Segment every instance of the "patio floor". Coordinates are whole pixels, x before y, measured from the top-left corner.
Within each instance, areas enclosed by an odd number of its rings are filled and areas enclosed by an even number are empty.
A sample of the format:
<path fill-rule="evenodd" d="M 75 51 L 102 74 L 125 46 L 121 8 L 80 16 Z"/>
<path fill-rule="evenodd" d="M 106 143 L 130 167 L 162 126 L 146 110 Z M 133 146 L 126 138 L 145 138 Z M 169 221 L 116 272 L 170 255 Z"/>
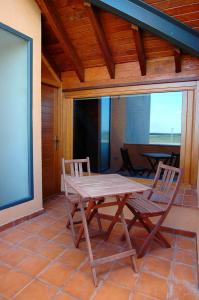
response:
<path fill-rule="evenodd" d="M 163 299 L 194 300 L 199 299 L 199 293 L 197 286 L 196 249 L 195 239 L 169 234 L 165 234 L 173 246 L 169 249 L 161 248 L 154 243 L 149 253 L 143 258 L 138 260 L 139 273 L 135 274 L 132 270 L 129 259 L 125 259 L 98 267 L 99 287 L 94 287 L 87 257 L 86 245 L 84 241 L 80 244 L 80 249 L 74 248 L 69 230 L 65 228 L 66 219 L 63 195 L 49 199 L 45 205 L 46 209 L 44 214 L 0 233 L 0 299 L 35 300 L 44 300 L 49 299 L 60 300 L 85 299 L 100 300 L 132 300 Z M 95 256 L 108 255 L 125 247 L 125 242 L 120 242 L 121 228 L 118 223 L 107 244 L 99 237 L 92 240 Z M 142 243 L 146 232 L 137 227 L 133 232 L 138 246 Z M 107 222 L 103 221 L 103 227 L 107 227 Z M 92 227 L 96 227 L 95 220 Z"/>

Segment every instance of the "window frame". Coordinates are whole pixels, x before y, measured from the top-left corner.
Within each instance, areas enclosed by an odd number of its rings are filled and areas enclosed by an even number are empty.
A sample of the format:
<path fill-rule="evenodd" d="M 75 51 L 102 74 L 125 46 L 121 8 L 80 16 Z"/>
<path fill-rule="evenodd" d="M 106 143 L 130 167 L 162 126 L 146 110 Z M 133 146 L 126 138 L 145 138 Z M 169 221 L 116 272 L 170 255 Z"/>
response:
<path fill-rule="evenodd" d="M 17 199 L 11 203 L 0 205 L 0 211 L 9 208 L 29 201 L 34 199 L 34 190 L 33 167 L 33 122 L 32 109 L 33 87 L 33 39 L 30 37 L 0 22 L 0 29 L 4 30 L 11 34 L 20 38 L 27 42 L 27 71 L 28 69 L 27 76 L 27 105 L 28 107 L 27 112 L 27 116 L 28 138 L 28 180 L 29 192 L 28 196 L 21 199 Z"/>

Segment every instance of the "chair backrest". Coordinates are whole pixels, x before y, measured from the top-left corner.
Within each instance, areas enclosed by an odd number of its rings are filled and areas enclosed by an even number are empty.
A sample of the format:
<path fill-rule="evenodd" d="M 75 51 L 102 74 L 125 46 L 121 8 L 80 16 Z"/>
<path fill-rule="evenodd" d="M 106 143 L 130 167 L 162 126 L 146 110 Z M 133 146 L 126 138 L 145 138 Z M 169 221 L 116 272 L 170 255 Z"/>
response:
<path fill-rule="evenodd" d="M 175 199 L 181 182 L 183 171 L 181 168 L 176 168 L 172 166 L 166 165 L 161 162 L 160 162 L 158 166 L 151 192 L 150 191 L 149 198 L 152 200 L 154 200 L 168 204 L 167 205 L 167 209 L 165 210 L 169 210 Z"/>
<path fill-rule="evenodd" d="M 124 166 L 127 168 L 129 168 L 133 169 L 133 165 L 132 164 L 129 156 L 128 149 L 122 148 L 120 148 L 120 150 Z"/>
<path fill-rule="evenodd" d="M 83 170 L 83 166 L 85 166 L 87 174 L 90 175 L 91 175 L 90 166 L 90 162 L 89 157 L 84 158 L 86 159 L 80 159 L 64 160 L 66 159 L 62 158 L 62 170 L 64 186 L 65 194 L 68 195 L 67 180 L 66 176 L 67 176 L 66 170 L 66 166 L 68 166 L 70 170 L 70 174 L 67 174 L 74 177 L 80 177 L 84 175 Z"/>

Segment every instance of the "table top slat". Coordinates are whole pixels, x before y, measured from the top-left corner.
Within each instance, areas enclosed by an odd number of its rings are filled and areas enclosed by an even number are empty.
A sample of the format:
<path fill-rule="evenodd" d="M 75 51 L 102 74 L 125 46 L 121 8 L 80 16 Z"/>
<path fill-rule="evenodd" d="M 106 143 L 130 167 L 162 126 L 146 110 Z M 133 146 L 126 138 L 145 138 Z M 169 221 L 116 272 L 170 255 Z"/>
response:
<path fill-rule="evenodd" d="M 83 199 L 90 198 L 94 198 L 110 196 L 128 194 L 138 192 L 142 192 L 150 189 L 150 187 L 129 179 L 123 176 L 116 174 L 107 174 L 105 175 L 96 175 L 80 177 L 75 177 L 67 176 L 67 180 L 69 184 Z"/>

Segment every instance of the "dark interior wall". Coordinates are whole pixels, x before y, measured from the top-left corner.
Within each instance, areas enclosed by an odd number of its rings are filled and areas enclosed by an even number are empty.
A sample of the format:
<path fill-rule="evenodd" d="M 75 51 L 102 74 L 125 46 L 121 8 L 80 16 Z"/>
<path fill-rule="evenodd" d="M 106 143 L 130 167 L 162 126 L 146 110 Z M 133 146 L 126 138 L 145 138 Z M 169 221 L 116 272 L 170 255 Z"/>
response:
<path fill-rule="evenodd" d="M 98 165 L 99 151 L 98 142 L 99 136 L 98 131 L 99 133 L 99 103 L 98 99 L 87 100 L 75 100 L 74 103 L 74 143 L 73 147 L 74 151 L 73 156 L 75 158 L 84 158 L 88 156 L 90 157 L 91 171 L 95 172 L 98 171 Z"/>

